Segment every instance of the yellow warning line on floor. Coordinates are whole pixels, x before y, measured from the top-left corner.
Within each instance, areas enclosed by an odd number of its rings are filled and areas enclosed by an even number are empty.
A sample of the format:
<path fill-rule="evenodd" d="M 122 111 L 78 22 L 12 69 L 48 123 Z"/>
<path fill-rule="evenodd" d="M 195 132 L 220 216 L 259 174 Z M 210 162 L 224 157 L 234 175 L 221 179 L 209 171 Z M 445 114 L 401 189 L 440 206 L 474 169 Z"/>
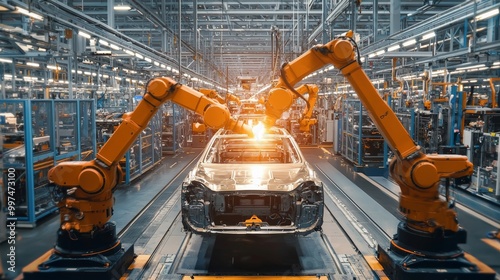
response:
<path fill-rule="evenodd" d="M 481 240 L 494 248 L 499 251 L 500 251 L 500 240 L 491 239 L 485 238 L 481 239 Z"/>
<path fill-rule="evenodd" d="M 52 254 L 53 253 L 53 249 L 50 249 L 42 255 L 35 260 L 30 263 L 22 269 L 22 272 L 39 272 L 38 265 L 48 260 Z"/>
<path fill-rule="evenodd" d="M 220 279 L 231 280 L 238 280 L 259 279 L 273 279 L 271 280 L 278 279 L 283 279 L 306 280 L 328 280 L 327 276 L 272 276 L 185 276 L 184 275 L 183 280 L 193 280 L 191 279 L 198 280 Z"/>
<path fill-rule="evenodd" d="M 470 262 L 474 263 L 478 268 L 480 273 L 490 273 L 495 274 L 495 271 L 491 268 L 471 255 L 467 253 L 464 253 L 464 257 Z"/>
<path fill-rule="evenodd" d="M 321 148 L 324 152 L 328 154 L 333 155 L 333 153 L 322 147 Z"/>
<path fill-rule="evenodd" d="M 145 266 L 151 255 L 138 255 L 134 260 L 125 273 L 121 276 L 120 280 L 124 280 L 127 279 L 127 278 L 133 270 L 142 270 Z"/>
<path fill-rule="evenodd" d="M 366 260 L 370 267 L 379 278 L 381 280 L 389 280 L 389 279 L 386 275 L 381 264 L 379 262 L 375 257 L 376 256 L 364 256 L 365 260 Z"/>

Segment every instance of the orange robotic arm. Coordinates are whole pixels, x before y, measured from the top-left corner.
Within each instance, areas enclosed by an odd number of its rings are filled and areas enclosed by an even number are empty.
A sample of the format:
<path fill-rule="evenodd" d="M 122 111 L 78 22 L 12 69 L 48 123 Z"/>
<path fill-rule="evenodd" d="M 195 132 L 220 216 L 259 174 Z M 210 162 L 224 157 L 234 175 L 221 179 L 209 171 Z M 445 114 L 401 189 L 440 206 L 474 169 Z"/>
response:
<path fill-rule="evenodd" d="M 96 159 L 86 162 L 62 162 L 49 171 L 49 179 L 62 189 L 66 189 L 62 198 L 59 203 L 61 224 L 56 247 L 56 252 L 77 256 L 101 253 L 118 247 L 119 243 L 113 230 L 109 230 L 113 204 L 112 192 L 121 180 L 123 173 L 118 163 L 163 103 L 171 101 L 185 108 L 193 111 L 203 116 L 206 125 L 212 128 L 226 128 L 242 133 L 252 134 L 251 128 L 241 122 L 231 118 L 228 110 L 225 106 L 195 90 L 189 87 L 180 84 L 169 78 L 164 77 L 151 80 L 148 84 L 143 99 L 134 111 L 123 115 L 122 122 L 114 133 L 97 154 Z"/>
<path fill-rule="evenodd" d="M 272 89 L 271 89 L 268 96 L 263 102 L 258 101 L 264 104 L 265 108 L 265 113 L 264 124 L 266 127 L 270 127 L 274 125 L 277 119 L 279 119 L 283 113 L 290 108 L 296 98 L 301 98 L 306 102 L 307 106 L 300 121 L 300 130 L 304 132 L 308 132 L 311 124 L 312 125 L 318 121 L 315 119 L 311 119 L 313 109 L 317 99 L 318 87 L 313 84 L 305 84 L 298 87 L 296 89 L 292 88 L 289 90 L 279 84 Z M 303 98 L 303 94 L 309 93 L 308 99 Z"/>
<path fill-rule="evenodd" d="M 200 87 L 199 92 L 203 93 L 206 96 L 213 99 L 218 101 L 220 104 L 224 104 L 225 103 L 225 99 L 218 94 L 215 90 L 205 88 L 201 88 Z"/>
<path fill-rule="evenodd" d="M 447 203 L 439 198 L 438 187 L 441 178 L 457 178 L 472 174 L 472 165 L 465 156 L 443 155 L 425 155 L 420 151 L 420 147 L 416 145 L 387 103 L 382 99 L 356 59 L 356 49 L 349 38 L 343 37 L 332 41 L 324 45 L 317 45 L 293 61 L 283 66 L 281 77 L 275 89 L 271 90 L 271 96 L 284 95 L 291 98 L 290 88 L 306 76 L 328 64 L 332 64 L 341 71 L 357 93 L 371 118 L 397 158 L 392 161 L 391 169 L 392 175 L 401 188 L 400 210 L 411 226 L 425 231 L 432 232 L 438 228 L 457 231 L 458 227 L 454 210 L 448 208 Z"/>
<path fill-rule="evenodd" d="M 391 250 L 379 249 L 379 258 L 383 266 L 396 278 L 406 279 L 405 274 L 411 265 L 405 257 L 425 259 L 424 266 L 431 263 L 430 267 L 451 267 L 473 265 L 467 261 L 457 261 L 464 256 L 457 243 L 465 243 L 466 235 L 464 230 L 459 227 L 456 212 L 448 202 L 440 197 L 439 188 L 441 179 L 459 178 L 471 175 L 473 171 L 473 166 L 466 156 L 454 155 L 425 155 L 412 139 L 388 104 L 383 100 L 357 61 L 357 47 L 349 35 L 335 39 L 324 45 L 317 45 L 294 60 L 282 66 L 281 76 L 276 87 L 271 90 L 270 98 L 292 98 L 291 92 L 295 84 L 311 73 L 330 63 L 337 68 L 353 87 L 366 110 L 395 156 L 391 161 L 390 170 L 391 175 L 401 188 L 399 210 L 405 219 L 398 226 L 398 233 L 391 242 Z M 442 259 L 446 259 L 451 263 L 443 263 Z M 416 262 L 417 270 L 420 262 Z"/>
<path fill-rule="evenodd" d="M 491 92 L 491 100 L 492 108 L 496 108 L 498 107 L 497 100 L 495 85 L 494 83 L 498 81 L 500 81 L 500 78 L 496 77 L 498 78 L 490 78 L 489 81 Z"/>
<path fill-rule="evenodd" d="M 317 119 L 311 118 L 317 100 L 318 90 L 317 85 L 311 84 L 306 84 L 297 88 L 296 91 L 302 95 L 308 93 L 307 105 L 302 117 L 299 122 L 300 126 L 299 129 L 303 132 L 310 132 L 310 126 L 317 123 Z"/>
<path fill-rule="evenodd" d="M 241 105 L 241 103 L 240 99 L 236 96 L 229 93 L 227 93 L 226 96 L 226 102 L 233 101 L 237 103 L 239 105 Z"/>

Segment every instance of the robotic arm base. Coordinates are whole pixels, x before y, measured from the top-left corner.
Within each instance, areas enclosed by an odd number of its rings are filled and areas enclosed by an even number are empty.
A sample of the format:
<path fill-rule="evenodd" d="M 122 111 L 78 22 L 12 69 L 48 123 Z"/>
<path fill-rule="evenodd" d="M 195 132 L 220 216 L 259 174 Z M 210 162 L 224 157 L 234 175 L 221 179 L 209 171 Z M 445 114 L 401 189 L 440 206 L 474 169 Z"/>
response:
<path fill-rule="evenodd" d="M 451 279 L 470 280 L 474 279 L 489 280 L 495 279 L 495 272 L 479 261 L 469 257 L 457 246 L 460 243 L 465 243 L 466 237 L 466 232 L 462 229 L 456 232 L 448 231 L 436 231 L 432 234 L 425 232 L 416 231 L 408 228 L 405 222 L 401 222 L 398 226 L 398 232 L 394 237 L 389 248 L 383 248 L 380 244 L 377 249 L 377 257 L 384 268 L 385 273 L 390 279 L 395 280 L 403 279 L 407 280 L 428 279 L 426 280 Z"/>
<path fill-rule="evenodd" d="M 115 279 L 117 275 L 123 275 L 134 260 L 135 257 L 133 244 L 123 244 L 117 239 L 115 227 L 113 223 L 108 223 L 104 228 L 99 231 L 92 234 L 81 234 L 70 231 L 62 230 L 58 230 L 58 241 L 54 249 L 46 253 L 43 257 L 38 259 L 33 263 L 23 268 L 23 275 L 25 280 L 40 279 Z"/>

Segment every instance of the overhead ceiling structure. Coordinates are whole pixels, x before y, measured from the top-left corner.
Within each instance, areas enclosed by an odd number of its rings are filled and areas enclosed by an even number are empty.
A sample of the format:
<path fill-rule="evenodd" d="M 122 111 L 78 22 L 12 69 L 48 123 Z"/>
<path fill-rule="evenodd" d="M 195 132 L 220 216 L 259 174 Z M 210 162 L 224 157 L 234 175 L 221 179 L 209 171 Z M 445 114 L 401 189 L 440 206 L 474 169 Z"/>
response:
<path fill-rule="evenodd" d="M 231 86 L 241 84 L 240 78 L 254 80 L 256 85 L 268 85 L 279 73 L 279 68 L 284 62 L 292 60 L 316 44 L 326 43 L 336 36 L 351 30 L 355 30 L 357 42 L 365 63 L 366 71 L 374 78 L 390 75 L 391 57 L 399 57 L 398 68 L 409 72 L 422 71 L 438 58 L 442 61 L 433 64 L 445 67 L 471 62 L 474 55 L 478 61 L 498 59 L 498 33 L 487 27 L 499 26 L 492 20 L 473 21 L 474 17 L 487 10 L 498 8 L 498 0 L 462 1 L 442 0 L 320 0 L 263 1 L 259 0 L 222 1 L 208 0 L 179 1 L 161 0 L 150 1 L 132 0 L 30 0 L 28 5 L 16 0 L 6 0 L 9 7 L 21 6 L 47 15 L 44 20 L 27 22 L 20 19 L 22 15 L 15 10 L 0 11 L 1 22 L 16 28 L 0 35 L 0 44 L 13 55 L 24 52 L 12 44 L 34 35 L 46 38 L 46 43 L 55 43 L 47 39 L 67 28 L 86 31 L 95 41 L 93 47 L 87 42 L 86 49 L 113 51 L 115 57 L 123 57 L 123 65 L 149 70 L 175 68 L 179 79 L 193 78 L 197 75 L 220 85 Z M 112 50 L 107 46 L 100 44 L 100 40 L 119 46 L 121 51 Z M 125 60 L 128 55 L 134 57 L 134 52 L 153 61 L 135 56 L 134 60 Z M 60 48 L 57 44 L 39 47 L 43 49 Z M 421 39 L 426 33 L 433 32 L 433 37 Z M 415 38 L 415 45 L 405 42 Z M 460 57 L 454 62 L 450 59 L 455 56 Z M 133 54 L 127 55 L 125 49 Z M 498 22 L 498 16 L 492 16 Z"/>
<path fill-rule="evenodd" d="M 189 65 L 199 72 L 215 70 L 204 67 L 196 69 L 199 60 L 208 61 L 229 81 L 234 82 L 238 76 L 251 76 L 261 83 L 268 83 L 278 74 L 277 68 L 284 62 L 295 58 L 315 44 L 329 42 L 334 36 L 352 29 L 353 21 L 361 39 L 360 45 L 368 45 L 376 39 L 380 39 L 389 36 L 391 5 L 400 1 L 353 1 L 349 0 L 327 1 L 318 0 L 300 1 L 213 1 L 147 1 L 131 0 L 126 2 L 132 9 L 114 12 L 114 26 L 117 30 L 150 46 L 174 55 L 177 47 L 175 38 L 179 33 L 179 22 L 181 36 L 183 65 Z M 426 4 L 420 0 L 407 0 L 400 3 L 401 26 L 409 26 L 419 22 L 455 5 L 457 1 L 438 1 L 432 4 Z M 108 23 L 109 13 L 108 1 L 68 1 L 68 5 L 102 22 Z M 166 28 L 170 36 L 174 36 L 174 40 L 164 40 L 163 34 Z"/>

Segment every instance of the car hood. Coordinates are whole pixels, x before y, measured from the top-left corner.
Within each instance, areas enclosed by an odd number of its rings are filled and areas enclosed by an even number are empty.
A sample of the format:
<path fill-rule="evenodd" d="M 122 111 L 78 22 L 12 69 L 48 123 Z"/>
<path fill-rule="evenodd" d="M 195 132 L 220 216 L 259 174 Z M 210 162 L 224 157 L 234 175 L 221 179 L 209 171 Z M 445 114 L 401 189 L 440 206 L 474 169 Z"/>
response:
<path fill-rule="evenodd" d="M 304 181 L 311 180 L 312 170 L 305 164 L 302 163 L 298 164 L 281 164 L 277 165 L 255 164 L 202 164 L 192 171 L 192 179 L 202 182 L 209 188 L 215 191 L 235 191 L 258 190 L 281 191 L 291 191 Z"/>

